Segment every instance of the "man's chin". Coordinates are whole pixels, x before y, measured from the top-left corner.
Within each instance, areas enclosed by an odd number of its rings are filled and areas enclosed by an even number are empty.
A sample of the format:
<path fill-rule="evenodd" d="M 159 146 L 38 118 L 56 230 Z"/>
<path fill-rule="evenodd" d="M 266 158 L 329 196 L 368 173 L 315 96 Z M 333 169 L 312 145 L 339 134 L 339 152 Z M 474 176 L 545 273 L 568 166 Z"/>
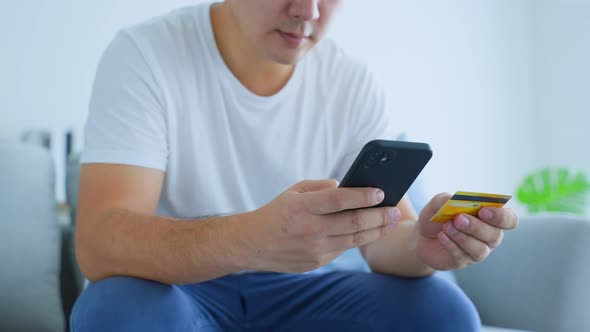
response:
<path fill-rule="evenodd" d="M 298 51 L 289 50 L 288 52 L 284 52 L 276 53 L 270 56 L 270 59 L 275 62 L 284 65 L 294 65 L 298 63 L 308 52 L 310 50 L 296 50 Z"/>

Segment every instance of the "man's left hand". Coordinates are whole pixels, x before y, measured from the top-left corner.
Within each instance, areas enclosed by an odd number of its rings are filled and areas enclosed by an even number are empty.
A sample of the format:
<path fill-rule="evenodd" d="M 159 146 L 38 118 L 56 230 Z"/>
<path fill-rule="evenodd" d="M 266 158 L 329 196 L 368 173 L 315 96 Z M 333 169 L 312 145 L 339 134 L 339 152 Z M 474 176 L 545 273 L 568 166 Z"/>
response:
<path fill-rule="evenodd" d="M 504 230 L 514 229 L 518 224 L 518 218 L 513 210 L 504 208 L 494 208 L 486 207 L 480 210 L 478 217 L 465 214 L 461 214 L 443 224 L 429 221 L 437 211 L 450 199 L 451 195 L 444 193 L 436 196 L 425 206 L 420 215 L 417 226 L 417 251 L 419 259 L 426 265 L 438 270 L 453 270 L 460 269 L 474 263 L 483 261 L 490 253 L 494 249 L 502 242 Z"/>

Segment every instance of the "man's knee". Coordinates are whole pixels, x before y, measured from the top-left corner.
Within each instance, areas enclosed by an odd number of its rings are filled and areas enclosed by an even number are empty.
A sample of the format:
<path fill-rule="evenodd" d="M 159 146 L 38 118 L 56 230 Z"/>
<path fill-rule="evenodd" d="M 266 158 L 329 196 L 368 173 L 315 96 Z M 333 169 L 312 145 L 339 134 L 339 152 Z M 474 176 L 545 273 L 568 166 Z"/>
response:
<path fill-rule="evenodd" d="M 436 276 L 415 279 L 380 276 L 382 292 L 380 298 L 384 305 L 389 302 L 396 302 L 394 312 L 388 310 L 389 317 L 399 315 L 403 316 L 403 324 L 410 331 L 446 331 L 461 332 L 466 331 L 471 332 L 480 330 L 481 322 L 476 309 L 472 302 L 458 286 L 448 281 Z M 396 328 L 400 328 L 400 321 L 393 322 Z M 397 300 L 392 298 L 397 296 Z"/>
<path fill-rule="evenodd" d="M 195 307 L 190 304 L 186 295 L 177 287 L 141 279 L 125 277 L 114 277 L 90 284 L 77 301 L 73 310 L 71 320 L 72 331 L 167 331 L 178 330 L 191 331 L 192 314 L 190 310 Z"/>
<path fill-rule="evenodd" d="M 454 331 L 459 332 L 464 331 L 471 332 L 480 330 L 481 324 L 480 318 L 476 308 L 472 302 L 462 290 L 456 285 L 442 278 L 435 276 L 427 277 L 419 281 L 424 284 L 422 293 L 423 303 L 428 304 L 423 306 L 424 314 L 431 322 L 439 331 Z"/>

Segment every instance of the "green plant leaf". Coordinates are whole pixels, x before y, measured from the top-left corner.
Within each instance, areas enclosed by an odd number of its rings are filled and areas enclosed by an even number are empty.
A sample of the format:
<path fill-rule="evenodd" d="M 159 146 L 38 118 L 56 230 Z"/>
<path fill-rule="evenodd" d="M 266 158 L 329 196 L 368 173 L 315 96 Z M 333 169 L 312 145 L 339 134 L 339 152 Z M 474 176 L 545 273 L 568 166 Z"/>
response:
<path fill-rule="evenodd" d="M 567 212 L 577 214 L 583 214 L 588 205 L 588 194 L 590 191 L 590 183 L 585 175 L 581 172 L 575 174 L 567 169 L 563 168 L 552 169 L 548 168 L 544 168 L 533 174 L 526 176 L 517 191 L 517 199 L 526 206 L 531 213 L 548 211 L 551 212 Z"/>

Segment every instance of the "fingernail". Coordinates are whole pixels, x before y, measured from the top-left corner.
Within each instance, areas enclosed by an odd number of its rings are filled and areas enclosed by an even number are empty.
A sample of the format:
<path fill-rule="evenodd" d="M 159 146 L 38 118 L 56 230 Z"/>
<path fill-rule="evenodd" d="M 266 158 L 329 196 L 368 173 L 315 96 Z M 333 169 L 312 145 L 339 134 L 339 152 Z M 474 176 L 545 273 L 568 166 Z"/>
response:
<path fill-rule="evenodd" d="M 397 226 L 397 222 L 394 222 L 394 223 L 387 225 L 386 229 L 388 233 L 393 231 L 396 227 Z"/>
<path fill-rule="evenodd" d="M 385 196 L 384 192 L 381 190 L 377 190 L 375 194 L 375 198 L 377 203 L 379 203 L 383 201 Z"/>
<path fill-rule="evenodd" d="M 449 224 L 448 228 L 447 226 L 447 231 L 450 235 L 454 236 L 458 234 L 459 234 L 459 230 L 456 228 L 451 224 Z"/>
<path fill-rule="evenodd" d="M 401 215 L 401 213 L 399 209 L 395 208 L 392 208 L 390 212 L 391 219 L 394 221 L 398 221 L 400 219 Z"/>
<path fill-rule="evenodd" d="M 462 230 L 467 230 L 467 227 L 468 229 L 470 223 L 469 219 L 465 216 L 464 215 L 460 215 L 457 220 L 456 223 L 457 228 L 461 229 Z"/>
<path fill-rule="evenodd" d="M 491 210 L 487 209 L 483 209 L 481 210 L 480 211 L 479 216 L 483 219 L 488 221 L 494 218 L 494 214 Z"/>

